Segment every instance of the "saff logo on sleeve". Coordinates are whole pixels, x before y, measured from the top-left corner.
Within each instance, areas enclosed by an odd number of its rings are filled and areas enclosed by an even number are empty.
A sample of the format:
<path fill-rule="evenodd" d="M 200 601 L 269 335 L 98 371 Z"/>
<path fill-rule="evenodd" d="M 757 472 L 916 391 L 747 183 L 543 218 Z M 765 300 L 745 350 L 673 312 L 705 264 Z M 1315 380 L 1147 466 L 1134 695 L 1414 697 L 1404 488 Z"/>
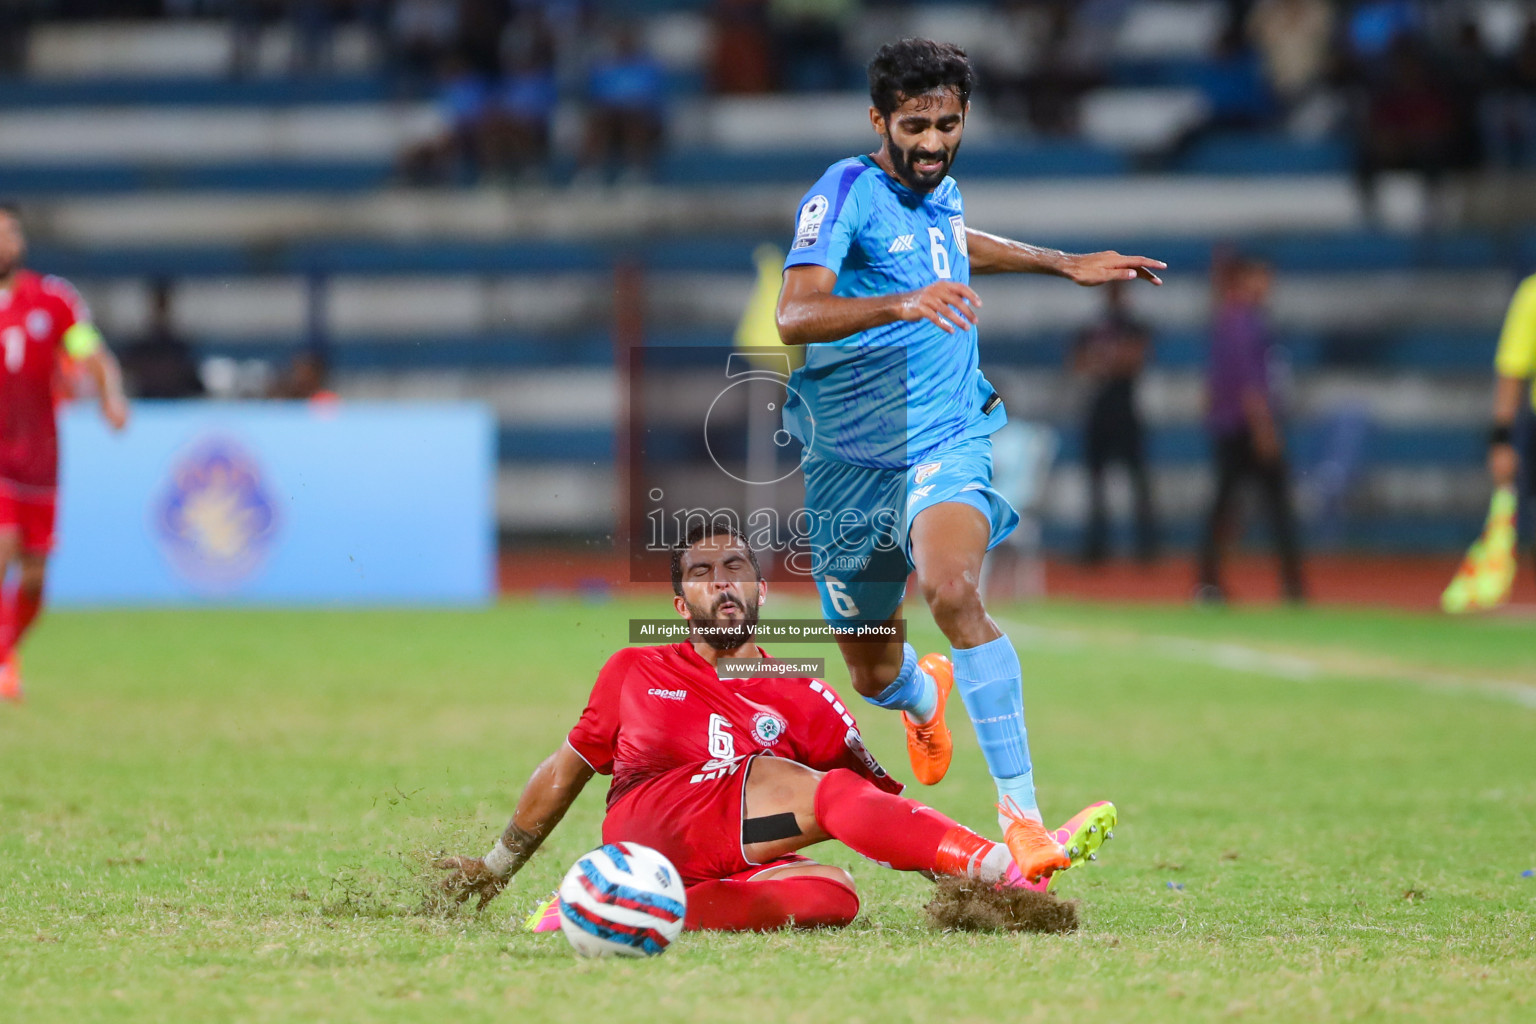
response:
<path fill-rule="evenodd" d="M 968 257 L 968 249 L 965 226 L 962 215 L 950 216 L 949 221 L 956 246 L 961 256 Z"/>
<path fill-rule="evenodd" d="M 826 196 L 818 194 L 807 200 L 800 210 L 793 249 L 813 246 L 819 238 L 820 229 L 829 209 L 829 201 Z"/>

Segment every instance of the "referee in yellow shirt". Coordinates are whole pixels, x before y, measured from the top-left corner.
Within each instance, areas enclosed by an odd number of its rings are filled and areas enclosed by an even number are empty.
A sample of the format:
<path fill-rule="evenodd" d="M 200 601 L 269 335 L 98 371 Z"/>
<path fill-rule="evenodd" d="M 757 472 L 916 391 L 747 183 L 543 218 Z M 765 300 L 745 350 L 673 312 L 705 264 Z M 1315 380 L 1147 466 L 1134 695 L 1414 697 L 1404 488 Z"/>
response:
<path fill-rule="evenodd" d="M 1520 455 L 1515 432 L 1521 404 L 1536 375 L 1536 273 L 1520 282 L 1510 304 L 1500 338 L 1495 361 L 1496 384 L 1488 460 L 1490 474 L 1496 487 L 1515 486 L 1520 473 Z M 1531 401 L 1536 402 L 1536 391 L 1532 391 Z"/>

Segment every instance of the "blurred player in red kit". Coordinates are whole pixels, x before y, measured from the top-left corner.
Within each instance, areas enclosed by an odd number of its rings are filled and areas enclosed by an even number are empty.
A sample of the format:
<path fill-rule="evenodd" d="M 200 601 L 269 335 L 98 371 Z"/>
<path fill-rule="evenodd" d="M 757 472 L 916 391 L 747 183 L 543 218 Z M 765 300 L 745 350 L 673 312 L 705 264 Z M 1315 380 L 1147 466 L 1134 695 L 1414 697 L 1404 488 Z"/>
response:
<path fill-rule="evenodd" d="M 1005 845 L 985 838 L 931 808 L 899 795 L 904 786 L 890 777 L 865 748 L 851 713 L 832 689 L 819 679 L 771 675 L 772 661 L 754 641 L 759 606 L 768 594 L 755 554 L 735 530 L 720 523 L 696 526 L 673 556 L 674 609 L 691 624 L 690 640 L 672 645 L 622 648 L 601 669 L 585 710 L 560 747 L 535 770 L 502 837 L 485 858 L 453 857 L 438 862 L 451 873 L 444 885 L 462 899 L 477 893 L 484 907 L 553 830 L 594 774 L 612 774 L 602 832 L 603 842 L 634 842 L 655 848 L 671 860 L 688 888 L 686 926 L 691 929 L 744 930 L 847 925 L 860 909 L 853 878 L 840 867 L 818 864 L 798 851 L 831 838 L 890 868 L 969 878 L 999 886 L 1046 890 L 1051 879 L 1028 883 Z M 1106 833 L 1096 804 L 1062 827 L 1057 841 L 1097 849 Z M 720 677 L 716 666 L 720 658 L 749 659 L 763 666 L 760 677 Z M 559 927 L 552 900 L 529 921 L 533 931 Z"/>
<path fill-rule="evenodd" d="M 123 429 L 129 416 L 117 364 L 91 322 L 88 308 L 70 284 L 60 278 L 40 275 L 22 268 L 27 247 L 16 208 L 0 204 L 0 699 L 18 701 L 23 697 L 16 648 L 40 611 L 54 530 L 58 466 L 56 408 L 60 401 L 61 362 L 66 359 L 95 385 L 103 417 L 116 430 Z M 8 585 L 13 566 L 17 571 L 15 585 Z"/>

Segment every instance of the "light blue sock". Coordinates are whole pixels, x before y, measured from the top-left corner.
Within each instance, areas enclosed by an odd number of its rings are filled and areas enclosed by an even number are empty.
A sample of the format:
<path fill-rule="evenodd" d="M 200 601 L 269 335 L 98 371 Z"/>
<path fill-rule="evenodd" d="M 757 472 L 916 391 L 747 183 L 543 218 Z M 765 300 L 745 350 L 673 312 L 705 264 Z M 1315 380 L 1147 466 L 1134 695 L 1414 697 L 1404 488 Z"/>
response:
<path fill-rule="evenodd" d="M 898 676 L 880 695 L 864 698 L 870 703 L 882 708 L 906 711 L 914 720 L 920 723 L 931 719 L 937 707 L 937 686 L 931 676 L 919 667 L 916 653 L 911 644 L 904 645 L 902 666 Z"/>
<path fill-rule="evenodd" d="M 1021 666 L 1009 639 L 1004 637 L 970 649 L 952 649 L 956 688 L 971 719 L 989 771 L 997 787 L 1000 803 L 1011 801 L 1028 816 L 1039 817 L 1024 719 Z"/>

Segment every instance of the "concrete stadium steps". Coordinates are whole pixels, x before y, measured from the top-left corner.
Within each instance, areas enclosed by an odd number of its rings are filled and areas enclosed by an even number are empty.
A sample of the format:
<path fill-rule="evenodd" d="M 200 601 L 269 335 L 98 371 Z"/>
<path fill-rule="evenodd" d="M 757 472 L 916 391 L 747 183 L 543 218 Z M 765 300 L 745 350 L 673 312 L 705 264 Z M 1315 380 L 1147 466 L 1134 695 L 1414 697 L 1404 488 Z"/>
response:
<path fill-rule="evenodd" d="M 481 401 L 499 417 L 502 459 L 541 462 L 608 460 L 620 407 L 620 381 L 610 366 L 464 371 L 391 371 L 339 368 L 336 388 L 350 400 L 404 402 L 455 399 Z M 1398 465 L 1463 465 L 1481 460 L 1490 387 L 1485 374 L 1448 378 L 1409 374 L 1386 377 L 1319 371 L 1297 382 L 1286 400 L 1293 451 L 1303 462 L 1324 457 L 1335 419 L 1357 417 L 1369 424 L 1363 444 L 1363 462 Z M 1203 462 L 1209 450 L 1203 428 L 1204 382 L 1200 372 L 1154 369 L 1145 376 L 1141 399 L 1153 461 L 1166 464 Z M 1062 432 L 1062 462 L 1081 460 L 1080 415 L 1087 395 L 1083 386 L 1057 371 L 993 374 L 1014 419 L 1055 423 Z M 719 391 L 720 374 L 710 367 L 667 377 L 667 404 L 647 410 L 646 424 L 659 450 L 685 451 Z"/>
<path fill-rule="evenodd" d="M 115 21 L 99 22 L 57 22 L 40 24 L 30 31 L 26 70 L 33 78 L 62 82 L 95 81 L 103 78 L 157 79 L 172 75 L 200 81 L 225 77 L 229 72 L 233 33 L 227 21 L 158 20 Z M 355 75 L 372 69 L 379 62 L 373 35 L 358 26 L 344 26 L 336 32 L 333 50 L 333 70 L 344 75 Z M 255 45 L 255 73 L 262 75 L 281 75 L 292 67 L 296 43 L 293 33 L 284 25 L 260 30 Z"/>
<path fill-rule="evenodd" d="M 609 328 L 614 314 L 614 283 L 608 273 L 334 273 L 318 288 L 310 275 L 246 276 L 205 263 L 206 276 L 177 280 L 173 291 L 177 321 L 190 336 L 303 337 L 316 317 L 330 338 L 389 337 L 420 339 L 449 336 L 591 332 Z M 1394 336 L 1411 337 L 1430 356 L 1438 339 L 1495 337 L 1517 278 L 1501 271 L 1428 270 L 1339 274 L 1284 274 L 1278 282 L 1272 311 L 1282 334 L 1313 336 L 1301 353 L 1303 362 L 1322 361 L 1317 351 L 1369 365 L 1375 355 L 1391 363 Z M 1063 339 L 1102 312 L 1102 297 L 1053 279 L 1016 277 L 981 280 L 983 345 L 988 349 L 1011 340 L 1037 338 L 1054 347 L 1019 353 L 1019 359 L 1058 358 Z M 730 340 L 755 280 L 742 272 L 656 271 L 645 276 L 645 315 L 653 345 L 679 334 L 713 335 L 720 344 Z M 146 307 L 146 279 L 175 272 L 147 261 L 134 267 L 134 278 L 101 279 L 65 260 L 37 259 L 34 264 L 74 279 L 111 333 L 124 337 L 140 331 Z M 1141 288 L 1135 293 L 1134 312 L 1157 330 L 1189 340 L 1205 329 L 1210 315 L 1210 288 L 1204 276 L 1171 276 L 1162 289 Z M 1365 339 L 1351 354 L 1349 338 Z M 733 249 L 743 265 L 747 255 Z"/>
<path fill-rule="evenodd" d="M 394 160 L 403 147 L 443 131 L 445 124 L 433 104 L 411 102 L 395 104 L 333 104 L 287 108 L 140 108 L 96 107 L 61 110 L 0 112 L 0 150 L 5 165 L 15 167 L 69 163 L 78 165 L 126 163 L 149 166 L 229 163 L 238 160 L 298 160 L 355 159 Z"/>
<path fill-rule="evenodd" d="M 1281 334 L 1280 340 L 1292 370 L 1309 378 L 1324 370 L 1390 385 L 1405 415 L 1440 417 L 1443 406 L 1462 402 L 1462 381 L 1485 388 L 1496 334 L 1487 328 L 1408 334 L 1402 336 Z M 530 372 L 577 365 L 612 370 L 616 345 L 610 328 L 603 326 L 567 327 L 532 333 L 503 327 L 489 332 L 327 336 L 334 367 L 352 372 L 398 375 L 422 371 L 473 373 L 501 368 Z M 993 382 L 1028 396 L 1031 409 L 1069 400 L 1074 388 L 1058 379 L 1071 338 L 1059 333 L 1050 335 L 993 336 L 983 343 L 982 363 Z M 1202 370 L 1209 342 L 1203 328 L 1158 333 L 1143 402 L 1162 406 L 1164 374 Z M 285 362 L 300 347 L 302 334 L 211 335 L 194 324 L 181 333 L 203 355 Z M 679 331 L 651 332 L 647 344 L 655 347 L 728 353 L 728 333 L 718 330 Z M 125 346 L 141 333 L 121 321 L 99 316 L 115 346 Z M 142 324 L 142 309 L 128 323 Z M 1339 394 L 1338 405 L 1350 399 L 1347 393 Z"/>
<path fill-rule="evenodd" d="M 375 146 L 345 161 L 333 156 L 252 155 L 242 159 L 209 158 L 196 161 L 133 160 L 115 157 L 82 163 L 45 155 L 10 163 L 0 153 L 0 189 L 31 199 L 64 196 L 117 195 L 127 192 L 161 193 L 229 191 L 247 193 L 364 193 L 399 180 L 397 153 L 374 152 Z M 1167 165 L 1180 176 L 1232 176 L 1277 178 L 1283 176 L 1338 176 L 1348 171 L 1352 160 L 1348 145 L 1338 141 L 1300 141 L 1281 136 L 1236 134 L 1202 139 Z M 831 164 L 868 147 L 803 150 L 771 154 L 731 152 L 695 146 L 670 147 L 659 156 L 652 176 L 660 186 L 683 188 L 777 185 L 805 188 Z M 1120 149 L 1083 140 L 1036 139 L 1024 142 L 967 145 L 958 173 L 970 186 L 985 182 L 1120 178 L 1132 175 L 1137 161 Z M 569 180 L 576 170 L 573 154 L 557 152 L 551 159 L 549 175 L 555 181 Z M 580 129 L 579 112 L 571 111 L 562 121 L 564 133 L 573 137 Z M 471 187 L 476 183 L 461 169 L 454 187 Z"/>
<path fill-rule="evenodd" d="M 284 77 L 216 77 L 168 71 L 146 76 L 123 73 L 112 75 L 99 68 L 86 77 L 41 77 L 0 79 L 0 112 L 66 108 L 133 107 L 285 107 L 308 105 L 389 103 L 398 97 L 388 80 L 374 73 Z"/>
<path fill-rule="evenodd" d="M 286 244 L 337 238 L 378 242 L 654 239 L 694 235 L 771 233 L 783 243 L 792 231 L 797 202 L 827 164 L 817 156 L 797 178 L 779 184 L 740 186 L 728 182 L 693 188 L 635 186 L 607 189 L 390 189 L 358 195 L 271 195 L 239 193 L 145 194 L 128 204 L 114 198 L 42 198 L 27 204 L 37 223 L 38 241 L 82 249 L 189 245 Z M 1358 194 L 1346 175 L 1285 177 L 1140 175 L 1113 179 L 965 180 L 967 224 L 990 231 L 1056 245 L 1075 239 L 1159 240 L 1371 234 Z M 1399 222 L 1421 217 L 1426 199 L 1414 178 L 1394 177 L 1382 186 Z M 196 174 L 183 166 L 172 173 Z"/>
<path fill-rule="evenodd" d="M 1352 494 L 1340 530 L 1352 548 L 1409 551 L 1458 549 L 1475 538 L 1487 509 L 1488 489 L 1485 472 L 1479 467 L 1454 471 L 1409 467 L 1385 467 L 1367 471 Z M 527 535 L 585 533 L 596 536 L 612 535 L 618 506 L 618 480 L 610 466 L 597 465 L 504 462 L 499 470 L 496 489 L 499 527 L 506 533 Z M 1212 483 L 1209 466 L 1193 465 L 1159 469 L 1153 479 L 1163 541 L 1177 546 L 1196 539 L 1210 500 Z M 1080 467 L 1070 464 L 1059 467 L 1051 478 L 1045 520 L 1047 542 L 1056 549 L 1069 550 L 1077 543 L 1086 512 L 1086 480 Z M 1304 532 L 1311 531 L 1318 502 L 1305 466 L 1296 475 L 1297 498 Z M 1128 507 L 1128 496 L 1119 477 L 1111 477 L 1109 501 L 1117 517 Z M 1246 518 L 1261 538 L 1267 525 L 1249 504 Z"/>

